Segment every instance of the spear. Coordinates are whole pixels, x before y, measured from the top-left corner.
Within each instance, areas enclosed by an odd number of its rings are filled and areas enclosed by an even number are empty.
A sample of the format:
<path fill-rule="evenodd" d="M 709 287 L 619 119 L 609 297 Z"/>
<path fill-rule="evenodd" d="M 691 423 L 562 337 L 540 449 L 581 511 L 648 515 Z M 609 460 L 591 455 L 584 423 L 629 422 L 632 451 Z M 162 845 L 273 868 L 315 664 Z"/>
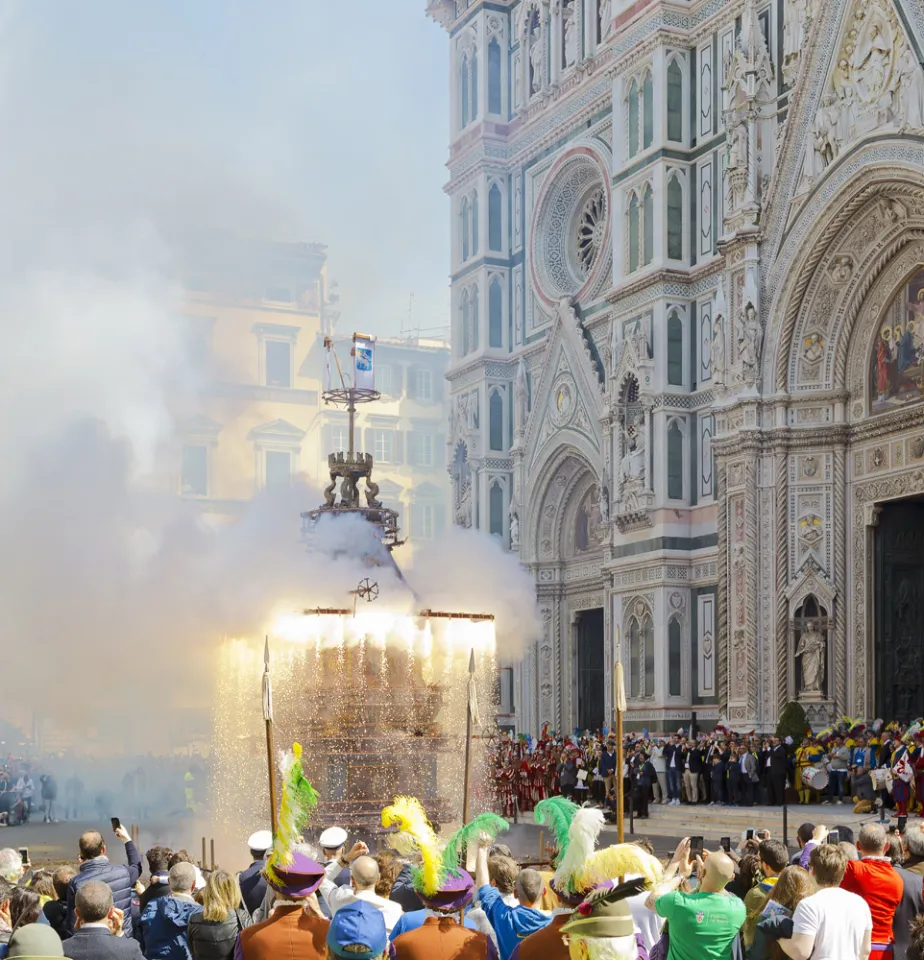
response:
<path fill-rule="evenodd" d="M 270 820 L 274 839 L 277 831 L 277 816 L 273 724 L 272 688 L 269 668 L 270 658 L 268 636 L 265 636 L 264 667 L 262 686 L 263 717 L 265 724 L 269 786 L 270 812 Z"/>
<path fill-rule="evenodd" d="M 471 767 L 471 747 L 473 727 L 474 722 L 480 724 L 480 719 L 478 715 L 477 694 L 475 683 L 475 656 L 473 647 L 470 652 L 467 706 L 465 753 L 464 776 L 463 815 L 463 824 L 469 824 L 469 802 Z"/>

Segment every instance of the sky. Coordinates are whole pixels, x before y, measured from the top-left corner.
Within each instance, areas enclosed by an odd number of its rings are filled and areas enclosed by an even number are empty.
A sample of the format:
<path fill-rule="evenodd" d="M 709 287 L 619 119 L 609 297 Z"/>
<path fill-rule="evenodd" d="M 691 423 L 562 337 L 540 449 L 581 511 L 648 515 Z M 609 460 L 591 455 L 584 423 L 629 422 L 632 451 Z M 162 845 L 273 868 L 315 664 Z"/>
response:
<path fill-rule="evenodd" d="M 101 191 L 134 190 L 147 164 L 159 165 L 149 182 L 177 205 L 169 214 L 288 239 L 328 244 L 329 278 L 339 284 L 343 327 L 395 335 L 407 321 L 412 293 L 414 326 L 437 327 L 448 324 L 449 206 L 444 190 L 448 149 L 448 37 L 424 12 L 424 0 L 297 0 L 163 0 L 146 4 L 99 0 L 83 4 L 38 0 L 4 4 L 0 24 L 6 95 L 30 107 L 36 151 L 56 154 L 38 162 L 55 168 L 48 180 L 61 181 L 60 171 L 69 168 L 73 187 L 91 164 L 90 187 Z M 99 174 L 100 139 L 109 143 L 105 175 Z"/>

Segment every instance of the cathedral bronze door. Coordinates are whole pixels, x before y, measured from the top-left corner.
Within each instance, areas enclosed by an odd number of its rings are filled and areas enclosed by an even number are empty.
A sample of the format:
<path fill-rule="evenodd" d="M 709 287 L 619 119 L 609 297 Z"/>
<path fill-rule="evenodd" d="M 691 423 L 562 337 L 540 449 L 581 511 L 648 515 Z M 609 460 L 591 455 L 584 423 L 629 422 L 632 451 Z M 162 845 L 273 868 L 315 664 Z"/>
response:
<path fill-rule="evenodd" d="M 886 720 L 909 721 L 924 714 L 924 685 L 921 678 L 924 665 L 924 502 L 905 502 L 885 506 L 880 516 L 876 536 L 876 715 Z"/>
<path fill-rule="evenodd" d="M 580 612 L 577 629 L 577 661 L 578 725 L 580 730 L 597 730 L 606 722 L 605 711 L 605 681 L 606 675 L 604 657 L 604 612 L 602 608 Z"/>

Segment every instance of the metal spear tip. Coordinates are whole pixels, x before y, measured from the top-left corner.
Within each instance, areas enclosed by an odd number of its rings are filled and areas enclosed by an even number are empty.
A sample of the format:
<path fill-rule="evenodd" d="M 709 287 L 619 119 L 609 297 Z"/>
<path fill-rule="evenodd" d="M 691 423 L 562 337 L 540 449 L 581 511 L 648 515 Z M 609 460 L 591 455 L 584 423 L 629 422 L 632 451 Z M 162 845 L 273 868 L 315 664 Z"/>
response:
<path fill-rule="evenodd" d="M 268 635 L 265 636 L 264 661 L 265 667 L 268 669 L 270 662 L 270 657 L 268 641 Z"/>
<path fill-rule="evenodd" d="M 474 674 L 476 670 L 474 647 L 470 651 L 470 656 L 469 667 L 468 669 L 470 674 Z"/>

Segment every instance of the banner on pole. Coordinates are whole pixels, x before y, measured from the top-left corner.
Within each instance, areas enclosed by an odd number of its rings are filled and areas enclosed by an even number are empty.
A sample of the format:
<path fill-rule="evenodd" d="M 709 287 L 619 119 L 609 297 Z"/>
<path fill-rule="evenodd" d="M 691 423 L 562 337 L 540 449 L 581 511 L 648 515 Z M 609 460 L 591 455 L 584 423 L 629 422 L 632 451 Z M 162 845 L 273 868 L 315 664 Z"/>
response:
<path fill-rule="evenodd" d="M 363 334 L 354 334 L 354 388 L 361 390 L 374 390 L 374 338 Z"/>

